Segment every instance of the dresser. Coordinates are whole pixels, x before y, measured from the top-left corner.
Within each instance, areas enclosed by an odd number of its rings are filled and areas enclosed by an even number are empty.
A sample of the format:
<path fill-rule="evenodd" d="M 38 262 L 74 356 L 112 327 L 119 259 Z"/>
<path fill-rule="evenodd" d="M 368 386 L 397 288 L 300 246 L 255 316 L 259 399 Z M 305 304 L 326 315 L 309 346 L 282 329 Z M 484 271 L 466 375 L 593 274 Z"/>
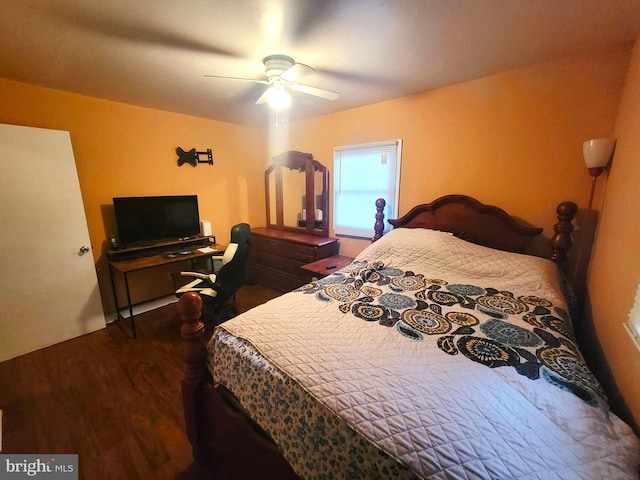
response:
<path fill-rule="evenodd" d="M 266 228 L 252 228 L 251 250 L 246 269 L 247 279 L 284 292 L 300 287 L 309 281 L 309 272 L 302 269 L 303 265 L 325 258 L 337 255 L 339 248 L 339 242 L 337 238 L 324 237 L 302 233 Z"/>

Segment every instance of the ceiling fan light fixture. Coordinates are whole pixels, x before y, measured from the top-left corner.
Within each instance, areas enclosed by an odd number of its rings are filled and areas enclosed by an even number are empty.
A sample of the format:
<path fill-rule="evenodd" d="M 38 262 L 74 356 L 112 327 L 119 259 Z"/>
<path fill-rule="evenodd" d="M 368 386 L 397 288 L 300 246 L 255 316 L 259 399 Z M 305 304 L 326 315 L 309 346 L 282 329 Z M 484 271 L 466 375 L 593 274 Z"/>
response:
<path fill-rule="evenodd" d="M 270 55 L 263 59 L 266 79 L 260 79 L 214 75 L 204 75 L 208 77 L 246 81 L 269 86 L 256 101 L 257 105 L 268 103 L 271 109 L 277 112 L 282 112 L 290 107 L 292 99 L 289 90 L 329 100 L 337 100 L 341 95 L 337 92 L 298 83 L 299 79 L 314 73 L 315 69 L 307 65 L 295 62 L 293 58 L 285 55 Z"/>
<path fill-rule="evenodd" d="M 289 108 L 291 101 L 291 97 L 288 92 L 287 93 L 283 87 L 271 87 L 268 98 L 268 104 L 272 109 L 280 111 Z"/>

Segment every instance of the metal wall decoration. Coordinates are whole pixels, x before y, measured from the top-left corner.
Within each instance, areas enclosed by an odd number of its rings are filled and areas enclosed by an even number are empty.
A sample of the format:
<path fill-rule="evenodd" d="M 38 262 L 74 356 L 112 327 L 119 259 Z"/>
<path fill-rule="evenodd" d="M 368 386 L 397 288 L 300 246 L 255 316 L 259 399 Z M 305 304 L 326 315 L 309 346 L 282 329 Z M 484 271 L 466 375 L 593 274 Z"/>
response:
<path fill-rule="evenodd" d="M 183 150 L 181 147 L 177 147 L 176 152 L 178 155 L 177 163 L 179 167 L 186 163 L 192 165 L 190 166 L 196 167 L 200 163 L 206 163 L 210 165 L 214 165 L 213 159 L 212 150 L 208 149 L 205 151 L 198 151 L 194 148 L 187 151 Z M 202 157 L 206 156 L 206 158 Z"/>

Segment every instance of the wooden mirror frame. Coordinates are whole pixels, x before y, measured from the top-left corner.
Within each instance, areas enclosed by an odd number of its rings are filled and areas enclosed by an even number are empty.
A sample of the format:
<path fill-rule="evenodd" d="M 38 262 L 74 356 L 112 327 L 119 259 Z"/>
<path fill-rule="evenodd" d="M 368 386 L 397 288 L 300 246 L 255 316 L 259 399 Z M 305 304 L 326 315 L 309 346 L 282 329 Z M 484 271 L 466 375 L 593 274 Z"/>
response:
<path fill-rule="evenodd" d="M 304 232 L 311 235 L 327 237 L 329 221 L 329 172 L 321 163 L 314 159 L 312 154 L 295 151 L 288 151 L 273 157 L 273 162 L 265 172 L 266 219 L 268 228 L 297 232 Z M 284 221 L 283 168 L 296 169 L 305 173 L 305 203 L 306 215 L 304 227 L 285 226 Z M 322 197 L 321 201 L 322 219 L 322 228 L 315 228 L 315 202 L 316 194 L 314 173 L 317 171 L 322 173 Z M 269 181 L 269 177 L 272 172 L 275 176 L 275 211 L 276 217 L 275 223 L 271 217 L 271 191 Z"/>

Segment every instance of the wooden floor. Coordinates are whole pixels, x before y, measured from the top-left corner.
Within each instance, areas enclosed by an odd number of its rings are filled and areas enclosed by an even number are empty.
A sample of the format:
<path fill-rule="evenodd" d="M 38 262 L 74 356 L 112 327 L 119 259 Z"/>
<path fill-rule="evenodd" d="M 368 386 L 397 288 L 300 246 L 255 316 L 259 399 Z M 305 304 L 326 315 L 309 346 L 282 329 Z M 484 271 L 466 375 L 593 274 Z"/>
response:
<path fill-rule="evenodd" d="M 4 454 L 19 453 L 73 453 L 79 455 L 79 479 L 204 479 L 203 473 L 193 466 L 191 452 L 185 433 L 180 392 L 182 346 L 179 331 L 180 323 L 176 303 L 135 317 L 139 338 L 132 339 L 129 322 L 117 322 L 100 331 L 0 363 L 0 407 L 3 411 L 2 445 Z M 256 285 L 242 287 L 237 296 L 237 306 L 241 312 L 277 296 L 278 292 Z"/>

